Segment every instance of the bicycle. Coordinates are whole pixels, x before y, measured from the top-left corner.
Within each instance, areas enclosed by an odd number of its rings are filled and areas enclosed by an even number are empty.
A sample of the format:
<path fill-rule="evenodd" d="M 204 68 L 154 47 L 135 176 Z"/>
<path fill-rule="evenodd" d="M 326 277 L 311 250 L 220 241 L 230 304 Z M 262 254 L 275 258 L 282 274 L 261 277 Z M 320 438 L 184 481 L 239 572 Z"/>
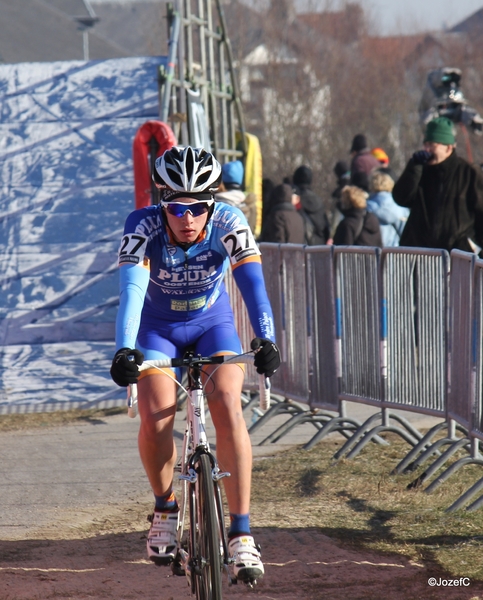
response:
<path fill-rule="evenodd" d="M 231 474 L 220 471 L 216 458 L 211 451 L 205 427 L 205 395 L 201 377 L 203 365 L 219 365 L 229 363 L 253 363 L 254 352 L 236 355 L 205 357 L 188 352 L 183 358 L 146 361 L 139 367 L 140 371 L 150 368 L 186 368 L 188 373 L 186 425 L 181 456 L 177 468 L 180 472 L 181 487 L 179 524 L 177 534 L 178 554 L 171 566 L 175 574 L 185 574 L 192 593 L 199 600 L 222 600 L 222 572 L 227 573 L 229 585 L 238 581 L 230 574 L 230 564 L 221 490 L 219 481 Z M 268 409 L 270 402 L 270 380 L 261 374 L 260 379 L 260 407 L 264 410 Z M 130 386 L 128 397 L 128 415 L 135 418 L 137 412 L 137 390 L 135 384 Z M 186 514 L 189 518 L 189 525 L 185 527 Z M 257 581 L 252 581 L 247 583 L 253 587 Z"/>

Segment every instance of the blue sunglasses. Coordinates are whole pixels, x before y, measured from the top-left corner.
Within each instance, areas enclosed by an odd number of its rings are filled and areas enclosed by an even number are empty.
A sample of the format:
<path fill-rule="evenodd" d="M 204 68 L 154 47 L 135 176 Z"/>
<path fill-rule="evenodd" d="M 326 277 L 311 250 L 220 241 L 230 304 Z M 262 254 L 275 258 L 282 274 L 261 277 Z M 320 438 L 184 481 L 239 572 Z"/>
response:
<path fill-rule="evenodd" d="M 193 203 L 171 202 L 161 202 L 162 207 L 171 215 L 180 218 L 184 216 L 186 212 L 190 212 L 193 217 L 198 217 L 207 213 L 214 202 L 214 200 L 210 200 L 206 201 L 200 201 Z"/>

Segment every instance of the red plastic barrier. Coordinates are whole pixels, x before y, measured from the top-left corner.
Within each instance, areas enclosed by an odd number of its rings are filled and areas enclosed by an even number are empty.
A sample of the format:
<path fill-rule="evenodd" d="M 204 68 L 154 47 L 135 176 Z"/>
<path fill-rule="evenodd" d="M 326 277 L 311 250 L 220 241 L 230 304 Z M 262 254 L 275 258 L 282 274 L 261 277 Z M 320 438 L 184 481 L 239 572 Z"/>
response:
<path fill-rule="evenodd" d="M 173 147 L 177 143 L 175 135 L 169 126 L 165 122 L 151 120 L 143 124 L 138 130 L 134 138 L 133 145 L 134 178 L 135 190 L 135 208 L 137 209 L 151 205 L 151 173 L 150 154 L 152 141 L 155 142 L 156 152 L 156 157 L 160 156 L 167 150 Z"/>

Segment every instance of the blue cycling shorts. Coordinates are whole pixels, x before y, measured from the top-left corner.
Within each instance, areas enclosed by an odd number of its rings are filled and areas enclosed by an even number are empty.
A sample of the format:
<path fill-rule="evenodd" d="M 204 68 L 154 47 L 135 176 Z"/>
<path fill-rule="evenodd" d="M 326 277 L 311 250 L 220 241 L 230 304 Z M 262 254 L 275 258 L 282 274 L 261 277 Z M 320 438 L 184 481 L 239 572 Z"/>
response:
<path fill-rule="evenodd" d="M 193 347 L 196 354 L 207 356 L 219 354 L 238 354 L 242 352 L 241 343 L 234 324 L 234 316 L 227 296 L 223 294 L 213 306 L 198 316 L 186 321 L 174 322 L 161 321 L 158 317 L 143 314 L 136 345 L 143 353 L 146 360 L 182 357 L 188 347 Z M 178 379 L 180 374 L 176 368 Z"/>

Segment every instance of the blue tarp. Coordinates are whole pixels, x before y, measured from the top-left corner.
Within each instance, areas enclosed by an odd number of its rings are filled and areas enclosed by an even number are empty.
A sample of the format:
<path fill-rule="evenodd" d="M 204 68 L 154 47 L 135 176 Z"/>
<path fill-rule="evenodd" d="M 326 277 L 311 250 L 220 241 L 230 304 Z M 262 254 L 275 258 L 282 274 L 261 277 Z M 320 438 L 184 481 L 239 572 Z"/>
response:
<path fill-rule="evenodd" d="M 110 379 L 108 371 L 114 347 L 114 322 L 117 308 L 118 286 L 116 255 L 125 218 L 134 206 L 132 143 L 136 131 L 146 120 L 159 118 L 157 71 L 166 57 L 147 57 L 88 61 L 0 65 L 0 254 L 0 336 L 2 348 L 0 412 L 50 410 L 85 405 L 114 405 L 125 395 Z"/>

